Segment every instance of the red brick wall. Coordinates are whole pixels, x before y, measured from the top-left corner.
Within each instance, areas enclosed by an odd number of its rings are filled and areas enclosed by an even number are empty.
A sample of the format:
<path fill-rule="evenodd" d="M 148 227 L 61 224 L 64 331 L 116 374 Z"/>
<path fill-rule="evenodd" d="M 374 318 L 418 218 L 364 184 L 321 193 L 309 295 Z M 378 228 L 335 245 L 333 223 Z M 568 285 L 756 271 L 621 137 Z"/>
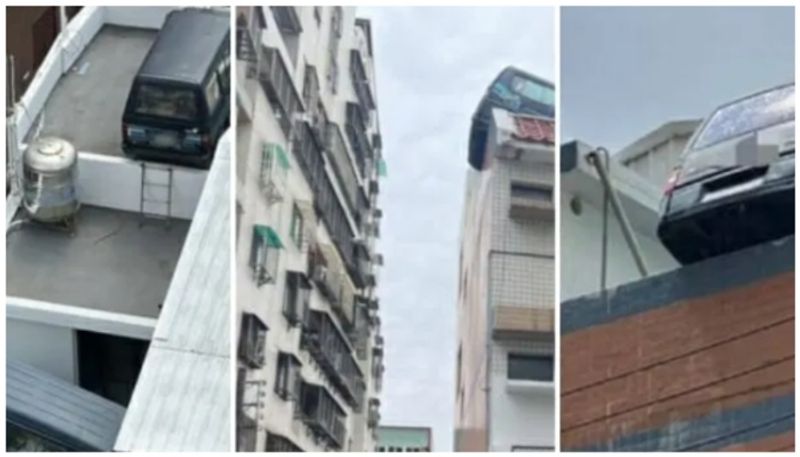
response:
<path fill-rule="evenodd" d="M 676 421 L 690 420 L 717 411 L 743 406 L 781 395 L 793 394 L 794 388 L 794 271 L 788 271 L 738 287 L 730 287 L 709 295 L 688 298 L 614 320 L 563 334 L 561 340 L 561 449 L 581 449 L 640 431 L 667 426 Z M 771 450 L 793 446 L 794 434 L 785 434 L 730 447 L 751 450 Z"/>

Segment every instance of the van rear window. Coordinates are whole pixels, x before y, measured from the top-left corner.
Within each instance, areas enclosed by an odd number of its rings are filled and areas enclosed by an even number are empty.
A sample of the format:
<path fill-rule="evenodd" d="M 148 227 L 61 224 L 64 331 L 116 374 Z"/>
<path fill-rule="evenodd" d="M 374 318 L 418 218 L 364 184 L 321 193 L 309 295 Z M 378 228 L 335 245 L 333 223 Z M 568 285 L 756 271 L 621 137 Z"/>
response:
<path fill-rule="evenodd" d="M 135 106 L 134 110 L 136 113 L 164 118 L 192 121 L 196 119 L 198 114 L 198 106 L 195 93 L 192 89 L 184 88 L 178 88 L 171 86 L 162 86 L 151 84 L 143 84 L 139 86 L 135 102 Z"/>
<path fill-rule="evenodd" d="M 758 94 L 722 107 L 714 113 L 693 145 L 692 149 L 701 149 L 740 135 L 766 128 L 770 126 L 794 120 L 794 85 L 788 85 L 774 90 Z"/>

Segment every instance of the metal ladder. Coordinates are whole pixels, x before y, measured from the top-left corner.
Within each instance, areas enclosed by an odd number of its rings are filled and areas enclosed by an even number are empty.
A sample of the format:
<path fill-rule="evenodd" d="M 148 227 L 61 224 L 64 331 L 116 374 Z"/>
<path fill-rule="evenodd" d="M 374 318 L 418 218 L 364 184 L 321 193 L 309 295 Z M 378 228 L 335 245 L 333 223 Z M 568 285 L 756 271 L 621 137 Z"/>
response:
<path fill-rule="evenodd" d="M 154 219 L 164 221 L 167 227 L 171 226 L 172 212 L 173 167 L 168 166 L 149 164 L 145 162 L 141 162 L 140 215 L 140 226 L 145 224 L 148 219 L 152 220 Z M 149 205 L 158 207 L 156 209 L 148 208 Z"/>

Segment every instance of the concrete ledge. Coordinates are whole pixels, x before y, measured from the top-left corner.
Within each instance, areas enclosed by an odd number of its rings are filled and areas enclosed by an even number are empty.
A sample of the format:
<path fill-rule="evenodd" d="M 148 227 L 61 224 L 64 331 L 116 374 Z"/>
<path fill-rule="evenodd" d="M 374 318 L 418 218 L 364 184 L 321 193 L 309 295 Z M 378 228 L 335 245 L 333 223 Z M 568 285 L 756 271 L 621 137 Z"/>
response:
<path fill-rule="evenodd" d="M 151 340 L 156 325 L 157 319 L 134 316 L 67 305 L 40 301 L 17 297 L 7 297 L 6 320 L 16 320 L 32 322 L 68 328 L 145 340 Z"/>
<path fill-rule="evenodd" d="M 605 294 L 599 293 L 584 296 L 561 303 L 561 333 L 566 334 L 590 327 L 603 324 L 669 305 L 677 301 L 713 294 L 719 291 L 747 285 L 780 273 L 794 270 L 794 235 L 711 259 L 610 289 Z"/>

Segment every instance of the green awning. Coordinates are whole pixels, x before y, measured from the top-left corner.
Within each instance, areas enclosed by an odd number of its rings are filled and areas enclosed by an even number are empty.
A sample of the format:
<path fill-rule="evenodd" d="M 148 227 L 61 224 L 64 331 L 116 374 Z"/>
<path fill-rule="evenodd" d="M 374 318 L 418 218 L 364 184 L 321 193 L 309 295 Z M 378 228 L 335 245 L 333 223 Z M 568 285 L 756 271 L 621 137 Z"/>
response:
<path fill-rule="evenodd" d="M 284 150 L 280 145 L 272 143 L 267 143 L 265 146 L 268 153 L 272 155 L 276 159 L 278 163 L 284 170 L 288 170 L 290 167 L 290 163 L 288 158 Z"/>
<path fill-rule="evenodd" d="M 278 235 L 271 227 L 262 225 L 255 225 L 255 230 L 256 234 L 260 237 L 266 242 L 267 246 L 273 247 L 279 249 L 283 248 L 283 244 L 280 239 Z"/>
<path fill-rule="evenodd" d="M 388 173 L 386 161 L 384 159 L 380 159 L 379 158 L 377 170 L 378 168 L 378 175 L 381 177 L 386 177 Z"/>

